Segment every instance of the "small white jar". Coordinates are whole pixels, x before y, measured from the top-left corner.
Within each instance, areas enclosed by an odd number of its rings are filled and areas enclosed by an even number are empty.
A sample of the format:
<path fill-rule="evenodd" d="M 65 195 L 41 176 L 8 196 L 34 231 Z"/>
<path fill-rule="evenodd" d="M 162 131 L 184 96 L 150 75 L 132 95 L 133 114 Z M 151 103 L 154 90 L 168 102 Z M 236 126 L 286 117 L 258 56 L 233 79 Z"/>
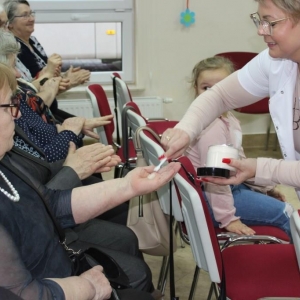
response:
<path fill-rule="evenodd" d="M 226 169 L 234 172 L 237 170 L 227 164 L 222 162 L 223 157 L 224 158 L 233 158 L 238 159 L 239 157 L 239 150 L 231 146 L 224 144 L 222 145 L 215 145 L 209 146 L 209 148 L 207 154 L 206 164 L 206 168 L 217 168 Z"/>

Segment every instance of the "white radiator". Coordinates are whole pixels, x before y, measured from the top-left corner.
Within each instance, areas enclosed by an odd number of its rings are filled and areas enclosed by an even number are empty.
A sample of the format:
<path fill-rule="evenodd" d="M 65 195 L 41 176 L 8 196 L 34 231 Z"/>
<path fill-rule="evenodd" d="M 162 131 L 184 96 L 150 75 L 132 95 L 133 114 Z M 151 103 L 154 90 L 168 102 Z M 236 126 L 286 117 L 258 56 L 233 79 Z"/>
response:
<path fill-rule="evenodd" d="M 139 107 L 143 116 L 149 118 L 163 118 L 163 103 L 162 98 L 158 97 L 137 97 L 132 99 Z M 86 99 L 79 99 L 77 100 L 58 100 L 58 107 L 63 110 L 67 112 L 76 116 L 82 116 L 86 118 L 93 118 L 93 109 L 90 100 Z M 109 103 L 113 116 L 114 114 L 114 100 L 111 98 L 109 98 Z M 121 124 L 121 116 L 120 111 L 118 114 L 119 124 Z"/>
<path fill-rule="evenodd" d="M 84 99 L 80 99 L 76 100 L 58 100 L 58 107 L 63 110 L 73 115 L 77 116 L 81 116 L 87 118 L 92 118 L 93 116 L 93 111 L 92 106 L 90 100 Z"/>

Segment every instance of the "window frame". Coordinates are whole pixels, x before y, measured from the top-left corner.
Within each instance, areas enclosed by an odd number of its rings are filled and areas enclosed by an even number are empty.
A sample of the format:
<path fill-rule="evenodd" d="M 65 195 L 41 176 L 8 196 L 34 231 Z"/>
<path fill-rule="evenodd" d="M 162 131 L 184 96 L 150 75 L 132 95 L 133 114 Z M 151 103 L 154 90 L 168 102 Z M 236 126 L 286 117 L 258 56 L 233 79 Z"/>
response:
<path fill-rule="evenodd" d="M 36 16 L 35 20 L 37 24 L 44 23 L 51 23 L 90 22 L 122 22 L 122 71 L 118 71 L 124 81 L 131 83 L 135 81 L 134 44 L 134 23 L 133 0 L 113 0 L 109 1 L 105 0 L 94 0 L 90 1 L 74 0 L 67 0 L 63 1 L 49 0 L 41 1 L 43 0 L 31 0 L 30 2 L 32 10 L 36 11 Z M 107 72 L 92 72 L 90 80 L 91 83 L 97 82 L 95 83 L 107 84 L 111 83 L 111 77 L 112 71 Z M 70 9 L 70 2 L 72 2 L 72 9 Z"/>

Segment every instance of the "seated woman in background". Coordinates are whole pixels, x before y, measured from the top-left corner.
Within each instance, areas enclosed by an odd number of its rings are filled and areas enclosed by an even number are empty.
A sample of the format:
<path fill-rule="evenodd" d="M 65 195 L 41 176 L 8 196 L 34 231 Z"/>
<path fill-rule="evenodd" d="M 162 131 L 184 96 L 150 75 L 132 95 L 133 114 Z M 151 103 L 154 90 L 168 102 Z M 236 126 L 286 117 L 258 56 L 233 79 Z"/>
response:
<path fill-rule="evenodd" d="M 289 203 L 285 202 L 285 197 L 273 186 L 257 186 L 246 181 L 236 186 L 219 186 L 211 184 L 204 184 L 205 188 L 205 193 L 208 199 L 209 204 L 213 212 L 214 221 L 222 228 L 234 233 L 250 235 L 256 233 L 247 226 L 260 225 L 267 225 L 279 227 L 291 237 L 289 219 L 293 209 Z M 242 133 L 239 121 L 235 117 L 231 112 L 226 112 L 209 125 L 201 134 L 190 146 L 186 152 L 196 169 L 200 167 L 205 167 L 208 147 L 212 145 L 230 144 L 239 150 L 239 154 L 241 158 L 245 158 L 242 146 Z M 200 61 L 194 68 L 192 74 L 192 86 L 195 91 L 196 97 L 229 75 L 234 71 L 234 67 L 231 61 L 222 57 L 216 56 Z"/>
<path fill-rule="evenodd" d="M 67 118 L 62 124 L 57 124 L 51 112 L 45 104 L 42 98 L 37 95 L 30 85 L 23 81 L 19 81 L 21 108 L 22 116 L 15 122 L 24 132 L 32 142 L 44 152 L 48 161 L 53 162 L 58 160 L 65 159 L 68 153 L 69 145 L 70 140 L 78 146 L 82 145 L 83 134 L 87 135 L 98 140 L 99 136 L 92 129 L 110 123 L 113 115 L 97 118 L 87 119 L 80 117 Z M 15 71 L 16 57 L 20 49 L 19 43 L 14 38 L 12 34 L 0 29 L 0 62 L 8 65 Z M 61 77 L 51 78 L 46 84 L 51 96 L 51 90 L 53 89 L 57 91 Z M 24 141 L 17 136 L 15 138 L 15 145 L 24 149 Z M 48 103 L 52 101 L 48 98 Z M 18 71 L 15 76 L 18 77 Z M 41 97 L 44 95 L 40 93 Z M 29 148 L 25 146 L 27 150 Z"/>
<path fill-rule="evenodd" d="M 31 11 L 29 3 L 24 0 L 7 0 L 3 5 L 8 18 L 8 29 L 14 34 L 16 39 L 21 43 L 21 51 L 18 55 L 16 66 L 20 73 L 22 78 L 34 84 L 38 89 L 43 80 L 57 76 L 62 76 L 63 78 L 60 82 L 61 92 L 84 83 L 88 81 L 90 77 L 90 71 L 79 68 L 70 67 L 68 71 L 63 74 L 61 72 L 62 59 L 60 55 L 56 54 L 53 54 L 48 58 L 43 48 L 35 37 L 31 36 L 34 30 L 35 17 L 34 17 L 35 13 Z M 61 122 L 72 115 L 58 108 L 58 103 L 55 98 L 50 108 L 52 112 L 56 117 Z"/>
<path fill-rule="evenodd" d="M 15 77 L 9 68 L 0 64 L 0 177 L 0 235 L 1 239 L 0 250 L 0 287 L 8 289 L 26 300 L 40 300 L 51 299 L 62 300 L 66 299 L 97 300 L 109 299 L 111 292 L 110 284 L 102 272 L 102 266 L 97 266 L 83 273 L 79 276 L 72 276 L 72 264 L 65 249 L 59 242 L 58 235 L 46 209 L 41 194 L 45 197 L 50 209 L 64 228 L 85 222 L 103 212 L 135 196 L 148 193 L 159 188 L 168 182 L 176 173 L 181 166 L 177 163 L 172 163 L 163 168 L 151 179 L 147 177 L 153 172 L 154 167 L 137 168 L 127 174 L 125 178 L 107 181 L 86 187 L 81 187 L 66 191 L 50 190 L 41 185 L 39 194 L 30 181 L 14 168 L 7 153 L 13 147 L 14 119 L 19 117 L 18 104 L 12 95 L 16 90 L 17 85 Z M 126 299 L 152 299 L 150 278 L 143 286 L 143 291 L 132 291 L 136 294 Z M 146 280 L 147 274 L 135 278 Z M 55 201 L 58 196 L 64 197 L 62 201 Z M 121 299 L 125 299 L 121 296 L 126 291 L 118 291 Z M 83 205 L 82 199 L 87 199 Z"/>
<path fill-rule="evenodd" d="M 0 4 L 0 29 L 4 30 L 8 30 L 8 20 L 7 15 L 2 4 Z M 41 85 L 40 84 L 41 80 L 48 78 L 49 76 L 53 76 L 50 74 L 45 74 L 40 76 L 39 80 L 34 80 L 30 81 L 38 91 Z M 69 85 L 69 80 L 65 79 L 61 82 L 60 91 L 61 92 L 65 90 L 66 90 Z M 28 72 L 30 75 L 29 71 Z"/>
<path fill-rule="evenodd" d="M 38 78 L 40 74 L 47 73 L 51 77 L 60 76 L 62 61 L 61 55 L 53 54 L 48 58 L 42 46 L 32 34 L 34 32 L 35 16 L 35 12 L 31 11 L 28 1 L 24 0 L 6 0 L 3 4 L 7 15 L 9 24 L 8 29 L 13 33 L 17 40 L 21 45 L 21 50 L 18 55 L 17 66 L 23 79 L 30 81 L 34 78 Z M 70 88 L 71 88 L 84 83 L 90 79 L 90 71 L 78 68 L 74 69 L 72 67 L 62 76 L 70 80 Z"/>

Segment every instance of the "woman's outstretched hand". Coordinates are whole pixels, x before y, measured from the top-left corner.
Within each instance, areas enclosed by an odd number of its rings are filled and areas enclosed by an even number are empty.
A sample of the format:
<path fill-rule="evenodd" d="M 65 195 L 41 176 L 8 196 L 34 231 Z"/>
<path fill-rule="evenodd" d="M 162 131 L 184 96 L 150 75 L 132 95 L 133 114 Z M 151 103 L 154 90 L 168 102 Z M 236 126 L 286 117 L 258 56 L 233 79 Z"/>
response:
<path fill-rule="evenodd" d="M 153 171 L 156 166 L 140 167 L 136 168 L 127 174 L 125 178 L 128 184 L 128 187 L 131 187 L 132 192 L 135 196 L 139 195 L 143 195 L 158 189 L 170 181 L 175 175 L 179 170 L 181 166 L 180 163 L 172 162 L 162 168 L 157 172 Z M 153 174 L 150 176 L 148 175 Z"/>

